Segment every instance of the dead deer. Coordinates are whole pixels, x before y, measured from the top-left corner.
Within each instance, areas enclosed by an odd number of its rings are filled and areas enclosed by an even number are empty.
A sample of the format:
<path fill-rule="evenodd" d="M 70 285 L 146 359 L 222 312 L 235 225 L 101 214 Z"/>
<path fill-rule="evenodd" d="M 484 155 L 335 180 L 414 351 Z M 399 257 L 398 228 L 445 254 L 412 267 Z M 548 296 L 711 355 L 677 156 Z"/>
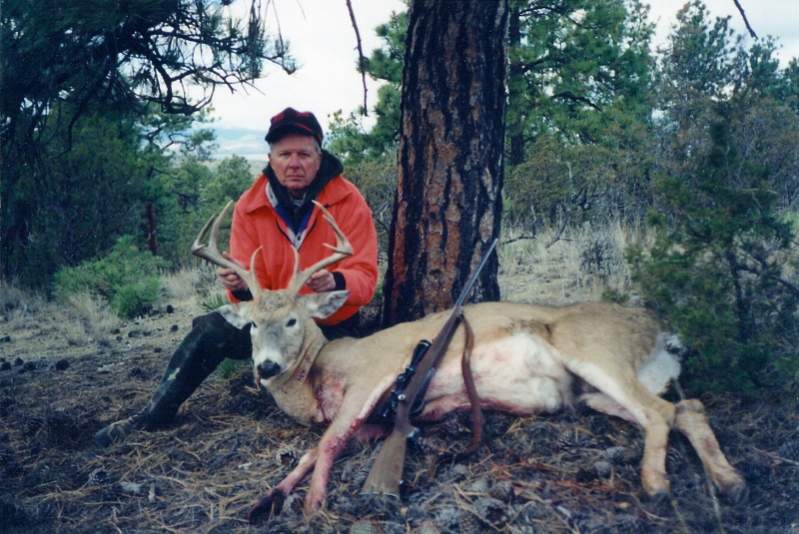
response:
<path fill-rule="evenodd" d="M 558 307 L 502 302 L 490 302 L 465 306 L 464 312 L 475 333 L 471 364 L 480 403 L 482 407 L 523 415 L 556 411 L 581 401 L 595 410 L 637 423 L 644 431 L 644 451 L 641 468 L 642 489 L 654 498 L 670 491 L 665 466 L 669 432 L 673 427 L 685 435 L 697 453 L 712 483 L 724 494 L 738 500 L 745 491 L 745 481 L 727 461 L 706 418 L 702 403 L 694 398 L 673 404 L 659 397 L 680 372 L 676 337 L 662 330 L 650 311 L 601 302 L 582 303 Z M 351 438 L 384 435 L 384 431 L 366 422 L 381 397 L 407 365 L 419 339 L 433 339 L 446 319 L 446 311 L 411 322 L 398 324 L 361 339 L 345 338 L 328 341 L 314 321 L 334 313 L 347 299 L 347 291 L 297 295 L 300 289 L 313 273 L 352 253 L 350 244 L 328 212 L 318 204 L 338 238 L 330 256 L 301 271 L 295 254 L 295 275 L 288 289 L 263 291 L 249 271 L 220 255 L 217 246 L 219 224 L 229 205 L 203 227 L 193 247 L 193 253 L 217 265 L 235 269 L 249 287 L 253 301 L 222 307 L 228 321 L 241 327 L 251 324 L 255 385 L 266 387 L 282 410 L 302 424 L 322 423 L 328 425 L 318 445 L 305 453 L 296 467 L 257 504 L 253 511 L 269 509 L 277 513 L 289 492 L 313 469 L 304 509 L 307 515 L 322 507 L 333 462 Z M 456 410 L 469 409 L 459 362 L 465 345 L 462 336 L 456 335 L 426 392 L 421 421 L 436 421 Z"/>

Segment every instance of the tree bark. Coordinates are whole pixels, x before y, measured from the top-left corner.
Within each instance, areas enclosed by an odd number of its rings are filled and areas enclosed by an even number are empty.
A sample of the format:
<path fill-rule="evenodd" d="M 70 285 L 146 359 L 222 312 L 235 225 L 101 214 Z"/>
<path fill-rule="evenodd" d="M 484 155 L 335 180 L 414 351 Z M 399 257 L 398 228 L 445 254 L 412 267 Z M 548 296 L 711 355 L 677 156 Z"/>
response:
<path fill-rule="evenodd" d="M 410 9 L 402 87 L 402 117 L 399 148 L 398 188 L 394 206 L 389 248 L 389 262 L 385 285 L 384 324 L 390 325 L 451 307 L 468 277 L 493 239 L 499 236 L 503 166 L 506 56 L 505 44 L 508 10 L 507 0 L 414 0 Z M 497 255 L 493 255 L 482 273 L 472 294 L 472 301 L 497 300 L 499 296 Z"/>

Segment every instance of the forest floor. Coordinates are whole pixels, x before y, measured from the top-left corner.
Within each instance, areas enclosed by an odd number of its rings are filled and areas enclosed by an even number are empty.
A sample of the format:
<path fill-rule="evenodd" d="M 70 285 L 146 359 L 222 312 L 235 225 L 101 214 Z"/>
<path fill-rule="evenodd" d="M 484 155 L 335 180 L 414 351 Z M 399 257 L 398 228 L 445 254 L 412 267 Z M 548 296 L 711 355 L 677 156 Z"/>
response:
<path fill-rule="evenodd" d="M 133 433 L 126 442 L 99 449 L 92 435 L 107 423 L 132 414 L 146 404 L 172 352 L 188 329 L 197 307 L 165 302 L 152 315 L 118 325 L 102 343 L 79 344 L 58 335 L 60 317 L 0 309 L 0 532 L 373 532 L 658 532 L 799 533 L 799 400 L 764 391 L 754 400 L 734 395 L 700 395 L 724 452 L 747 480 L 749 492 L 743 503 L 730 503 L 716 496 L 687 440 L 672 432 L 667 467 L 672 496 L 654 503 L 643 496 L 639 473 L 642 450 L 642 432 L 627 422 L 582 409 L 547 416 L 519 417 L 496 413 L 487 414 L 486 443 L 470 460 L 432 467 L 438 452 L 457 451 L 469 441 L 470 427 L 467 415 L 456 415 L 439 424 L 423 427 L 424 449 L 409 451 L 401 500 L 358 494 L 379 446 L 354 444 L 333 468 L 325 510 L 307 520 L 301 511 L 307 480 L 287 500 L 280 515 L 253 527 L 245 521 L 250 506 L 293 467 L 303 452 L 317 443 L 323 429 L 301 427 L 282 413 L 265 391 L 255 391 L 247 364 L 212 376 L 183 407 L 175 423 L 160 431 Z M 558 269 L 552 268 L 552 292 L 538 291 L 543 300 L 579 299 L 585 288 L 558 282 Z M 504 294 L 527 299 L 520 289 L 530 274 L 519 271 L 501 279 Z"/>

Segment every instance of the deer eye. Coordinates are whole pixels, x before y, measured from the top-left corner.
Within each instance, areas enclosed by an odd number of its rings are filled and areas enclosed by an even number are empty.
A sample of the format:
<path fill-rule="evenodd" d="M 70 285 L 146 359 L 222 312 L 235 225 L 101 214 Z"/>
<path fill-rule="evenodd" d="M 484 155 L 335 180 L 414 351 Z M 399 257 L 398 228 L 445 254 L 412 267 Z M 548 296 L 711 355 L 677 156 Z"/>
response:
<path fill-rule="evenodd" d="M 291 319 L 290 317 L 286 323 L 286 327 L 293 327 L 297 322 L 297 320 L 296 319 L 292 317 Z"/>

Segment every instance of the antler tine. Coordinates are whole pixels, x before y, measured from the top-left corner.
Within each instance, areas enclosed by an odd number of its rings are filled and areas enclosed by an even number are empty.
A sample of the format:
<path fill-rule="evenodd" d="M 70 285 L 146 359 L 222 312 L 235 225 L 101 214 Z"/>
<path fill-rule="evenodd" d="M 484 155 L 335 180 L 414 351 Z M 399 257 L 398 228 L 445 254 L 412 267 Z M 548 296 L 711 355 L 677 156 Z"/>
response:
<path fill-rule="evenodd" d="M 225 268 L 232 269 L 245 283 L 254 297 L 259 293 L 260 287 L 254 273 L 254 266 L 256 254 L 260 248 L 253 252 L 250 263 L 251 267 L 250 272 L 237 263 L 225 257 L 219 252 L 218 245 L 218 239 L 220 224 L 233 202 L 229 201 L 218 215 L 211 217 L 202 228 L 191 247 L 192 254 L 196 256 L 204 259 L 215 265 Z M 210 236 L 208 236 L 209 232 L 210 227 Z"/>
<path fill-rule="evenodd" d="M 352 246 L 327 209 L 314 199 L 313 203 L 319 208 L 325 219 L 331 227 L 336 235 L 336 244 L 332 245 L 325 242 L 324 246 L 333 251 L 333 254 L 319 261 L 300 272 L 299 269 L 299 259 L 295 257 L 295 273 L 289 286 L 289 292 L 298 293 L 301 288 L 310 278 L 314 273 L 344 258 L 353 254 Z"/>

